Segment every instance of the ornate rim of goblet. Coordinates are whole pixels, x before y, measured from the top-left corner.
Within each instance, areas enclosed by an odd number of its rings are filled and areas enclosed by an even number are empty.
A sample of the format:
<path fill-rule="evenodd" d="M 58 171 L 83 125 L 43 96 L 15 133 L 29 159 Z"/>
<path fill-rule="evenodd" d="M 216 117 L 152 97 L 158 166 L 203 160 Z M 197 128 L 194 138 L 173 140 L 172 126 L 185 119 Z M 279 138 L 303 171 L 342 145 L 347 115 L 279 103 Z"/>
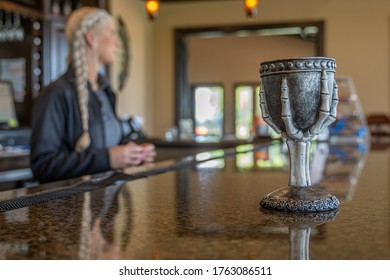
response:
<path fill-rule="evenodd" d="M 260 64 L 259 72 L 261 76 L 283 73 L 283 72 L 308 71 L 320 71 L 325 70 L 329 71 L 334 72 L 336 71 L 337 65 L 334 58 L 326 57 L 304 57 L 302 58 L 289 58 L 265 61 Z"/>

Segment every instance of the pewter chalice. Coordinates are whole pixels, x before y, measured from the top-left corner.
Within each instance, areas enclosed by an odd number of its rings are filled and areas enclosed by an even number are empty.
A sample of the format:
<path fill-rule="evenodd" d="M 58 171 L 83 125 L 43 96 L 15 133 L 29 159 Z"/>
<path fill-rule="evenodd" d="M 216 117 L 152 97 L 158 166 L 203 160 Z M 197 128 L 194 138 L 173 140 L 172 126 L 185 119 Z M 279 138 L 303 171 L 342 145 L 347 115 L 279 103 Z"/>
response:
<path fill-rule="evenodd" d="M 334 210 L 338 208 L 339 202 L 336 197 L 319 188 L 311 186 L 309 170 L 309 155 L 311 140 L 335 120 L 338 101 L 338 88 L 334 78 L 336 64 L 334 59 L 323 57 L 309 57 L 305 58 L 294 58 L 263 62 L 260 65 L 260 76 L 261 80 L 260 93 L 260 105 L 263 118 L 275 131 L 287 139 L 289 154 L 290 172 L 289 185 L 270 193 L 260 201 L 260 205 L 265 209 L 289 212 L 314 212 Z"/>

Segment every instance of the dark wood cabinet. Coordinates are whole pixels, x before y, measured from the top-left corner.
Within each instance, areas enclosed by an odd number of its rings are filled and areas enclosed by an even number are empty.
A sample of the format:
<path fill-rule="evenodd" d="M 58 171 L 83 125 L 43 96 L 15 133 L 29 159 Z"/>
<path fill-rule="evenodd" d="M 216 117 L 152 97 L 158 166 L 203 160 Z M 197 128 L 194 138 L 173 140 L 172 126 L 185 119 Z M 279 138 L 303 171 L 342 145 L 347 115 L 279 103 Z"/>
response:
<path fill-rule="evenodd" d="M 42 89 L 64 72 L 67 67 L 68 46 L 66 40 L 64 32 L 67 16 L 69 9 L 73 10 L 81 6 L 95 6 L 103 8 L 108 8 L 108 0 L 40 0 L 36 1 L 24 0 L 17 0 L 13 1 L 0 1 L 0 14 L 1 16 L 0 29 L 4 27 L 5 17 L 15 18 L 15 15 L 19 15 L 21 19 L 21 25 L 24 31 L 24 36 L 23 40 L 0 40 L 0 62 L 8 62 L 13 59 L 21 59 L 24 63 L 25 90 L 23 98 L 15 98 L 15 105 L 19 122 L 21 126 L 29 126 L 31 118 L 31 110 L 34 100 Z M 58 5 L 59 10 L 53 9 L 53 5 Z"/>
<path fill-rule="evenodd" d="M 46 86 L 60 76 L 67 68 L 68 45 L 66 40 L 64 31 L 68 13 L 67 11 L 66 5 L 72 10 L 76 9 L 81 6 L 92 6 L 96 7 L 107 8 L 107 0 L 43 0 L 44 25 L 43 27 L 44 41 L 43 50 L 44 54 L 43 61 L 44 72 L 43 79 L 43 86 Z M 58 5 L 57 8 L 53 9 L 53 5 Z"/>

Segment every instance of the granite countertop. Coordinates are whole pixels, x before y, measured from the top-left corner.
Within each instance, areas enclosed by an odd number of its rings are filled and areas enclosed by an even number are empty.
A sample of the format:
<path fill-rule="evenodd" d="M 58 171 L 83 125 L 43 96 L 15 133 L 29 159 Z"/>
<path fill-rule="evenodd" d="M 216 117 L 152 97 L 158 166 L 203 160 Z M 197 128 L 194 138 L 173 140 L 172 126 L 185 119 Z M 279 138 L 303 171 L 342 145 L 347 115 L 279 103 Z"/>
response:
<path fill-rule="evenodd" d="M 0 193 L 0 259 L 294 259 L 299 258 L 322 259 L 390 259 L 390 174 L 390 149 L 369 152 L 366 147 L 348 145 L 336 146 L 324 143 L 316 145 L 312 155 L 313 161 L 311 168 L 312 180 L 320 187 L 337 196 L 342 204 L 337 212 L 295 216 L 259 210 L 259 202 L 262 197 L 288 183 L 288 159 L 285 147 L 278 142 L 271 145 L 246 146 L 226 149 L 186 157 L 179 160 L 164 161 L 154 165 L 124 170 L 123 173 L 107 173 L 94 178 L 84 178 L 15 190 Z M 303 247 L 307 250 L 304 256 L 297 254 Z"/>

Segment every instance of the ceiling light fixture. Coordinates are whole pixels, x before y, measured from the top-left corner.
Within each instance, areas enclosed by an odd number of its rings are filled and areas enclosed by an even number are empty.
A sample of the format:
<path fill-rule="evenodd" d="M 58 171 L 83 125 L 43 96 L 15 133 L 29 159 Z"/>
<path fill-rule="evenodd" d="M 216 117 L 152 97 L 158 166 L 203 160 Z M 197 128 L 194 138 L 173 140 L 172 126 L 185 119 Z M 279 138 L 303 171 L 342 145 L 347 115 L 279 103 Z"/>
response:
<path fill-rule="evenodd" d="M 166 2 L 189 3 L 195 0 L 144 0 L 142 1 L 146 1 L 145 7 L 150 20 L 152 21 L 156 20 L 159 16 L 160 2 Z M 257 15 L 258 6 L 259 0 L 244 0 L 244 5 L 247 17 L 252 18 Z M 199 1 L 203 1 L 201 0 L 196 0 Z M 217 0 L 213 0 L 211 1 L 215 1 Z M 223 0 L 219 0 L 217 1 L 221 1 Z"/>
<path fill-rule="evenodd" d="M 147 0 L 145 5 L 146 9 L 147 12 L 150 20 L 153 21 L 157 19 L 159 15 L 159 10 L 160 4 L 158 0 Z"/>
<path fill-rule="evenodd" d="M 257 15 L 258 2 L 260 1 L 256 0 L 244 0 L 244 4 L 246 12 L 246 15 L 250 18 L 252 18 Z"/>

